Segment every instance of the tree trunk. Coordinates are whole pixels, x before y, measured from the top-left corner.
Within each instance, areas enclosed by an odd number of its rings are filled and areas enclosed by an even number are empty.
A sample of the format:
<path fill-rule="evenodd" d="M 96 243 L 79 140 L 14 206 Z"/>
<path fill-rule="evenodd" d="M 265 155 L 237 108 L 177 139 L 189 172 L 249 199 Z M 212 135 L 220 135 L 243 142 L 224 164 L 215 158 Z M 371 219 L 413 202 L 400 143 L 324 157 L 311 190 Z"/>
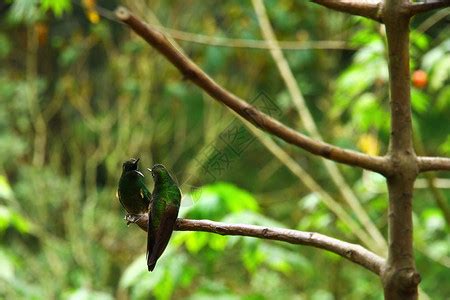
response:
<path fill-rule="evenodd" d="M 386 28 L 389 57 L 391 128 L 390 142 L 388 155 L 391 163 L 391 171 L 387 179 L 389 195 L 389 242 L 388 257 L 385 269 L 382 274 L 382 278 L 384 289 L 385 299 L 417 299 L 420 276 L 417 272 L 415 266 L 413 248 L 413 232 L 412 211 L 413 185 L 418 173 L 417 159 L 413 147 L 412 136 L 410 85 L 409 48 L 409 23 L 410 17 L 402 12 L 402 5 L 408 1 L 400 0 L 386 0 L 383 17 Z"/>

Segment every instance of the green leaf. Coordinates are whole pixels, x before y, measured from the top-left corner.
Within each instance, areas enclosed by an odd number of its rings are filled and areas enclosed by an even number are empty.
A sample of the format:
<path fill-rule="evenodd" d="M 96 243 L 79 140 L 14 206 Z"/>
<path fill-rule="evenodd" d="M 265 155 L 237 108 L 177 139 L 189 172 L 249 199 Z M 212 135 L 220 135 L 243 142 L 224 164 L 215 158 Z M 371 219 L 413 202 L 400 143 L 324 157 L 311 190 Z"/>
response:
<path fill-rule="evenodd" d="M 204 247 L 208 244 L 209 237 L 210 233 L 200 232 L 191 232 L 190 234 L 186 235 L 187 239 L 185 240 L 185 244 L 188 251 L 192 253 L 197 253 Z"/>
<path fill-rule="evenodd" d="M 422 214 L 422 219 L 423 219 L 426 231 L 431 234 L 436 232 L 437 231 L 444 230 L 445 228 L 445 221 L 440 210 L 435 208 L 427 208 Z"/>
<path fill-rule="evenodd" d="M 412 100 L 412 106 L 415 111 L 419 113 L 425 112 L 427 110 L 429 102 L 429 98 L 428 95 L 416 89 L 412 89 L 411 98 L 412 96 L 411 102 Z"/>
<path fill-rule="evenodd" d="M 110 300 L 114 299 L 114 297 L 108 293 L 104 292 L 96 291 L 85 288 L 81 288 L 71 292 L 67 292 L 64 298 L 62 299 L 73 300 Z"/>
<path fill-rule="evenodd" d="M 9 54 L 11 50 L 11 45 L 10 41 L 6 35 L 2 33 L 0 33 L 0 59 L 6 58 Z"/>
<path fill-rule="evenodd" d="M 443 152 L 443 154 L 450 155 L 450 135 L 448 136 L 447 136 L 446 140 L 439 146 L 439 150 Z"/>
<path fill-rule="evenodd" d="M 295 270 L 301 270 L 302 273 L 311 273 L 313 270 L 313 268 L 307 259 L 302 255 L 296 251 L 292 251 L 277 245 L 268 244 L 264 242 L 260 247 L 265 254 L 266 259 L 264 262 L 272 269 L 287 275 L 291 273 Z"/>
<path fill-rule="evenodd" d="M 438 46 L 429 51 L 423 56 L 422 63 L 422 68 L 427 71 L 430 71 L 434 66 L 438 65 L 441 60 L 443 59 L 444 55 L 450 51 L 450 39 L 447 39 Z"/>
<path fill-rule="evenodd" d="M 229 183 L 221 182 L 210 185 L 204 186 L 198 191 L 196 191 L 196 196 L 198 199 L 193 206 L 185 211 L 186 217 L 197 219 L 210 219 L 215 220 L 220 219 L 229 213 L 245 211 L 258 211 L 259 207 L 255 198 L 249 193 Z"/>
<path fill-rule="evenodd" d="M 412 30 L 414 31 L 411 31 L 411 35 L 410 40 L 411 38 L 411 43 L 420 50 L 424 51 L 425 50 L 429 47 L 429 41 L 428 37 L 424 33 L 416 31 Z"/>
<path fill-rule="evenodd" d="M 436 109 L 440 110 L 438 111 L 448 108 L 450 108 L 450 85 L 447 85 L 441 89 L 438 95 L 436 102 Z"/>
<path fill-rule="evenodd" d="M 6 229 L 10 227 L 14 228 L 21 233 L 28 233 L 30 230 L 30 225 L 28 221 L 23 217 L 6 206 L 0 205 L 0 233 L 6 230 Z"/>
<path fill-rule="evenodd" d="M 228 215 L 221 221 L 227 223 L 232 223 L 236 224 L 243 223 L 263 226 L 272 227 L 285 228 L 285 225 L 264 215 L 255 212 L 247 211 L 238 212 Z"/>
<path fill-rule="evenodd" d="M 38 5 L 39 1 L 37 0 L 15 0 L 12 5 L 10 15 L 9 15 L 13 22 L 22 22 L 31 23 L 35 22 L 38 18 L 40 14 L 38 9 Z"/>
<path fill-rule="evenodd" d="M 450 54 L 447 54 L 440 59 L 438 64 L 437 65 L 433 67 L 433 70 L 430 75 L 430 88 L 433 90 L 437 90 L 443 87 L 445 82 L 450 79 Z"/>
<path fill-rule="evenodd" d="M 241 253 L 241 258 L 246 269 L 251 273 L 255 272 L 260 265 L 266 260 L 266 255 L 256 244 L 255 247 L 249 248 L 244 249 Z"/>
<path fill-rule="evenodd" d="M 386 127 L 389 119 L 388 113 L 381 108 L 379 104 L 379 100 L 371 93 L 366 93 L 361 96 L 357 102 L 353 105 L 351 109 L 352 111 L 351 115 L 353 124 L 361 131 L 366 131 L 372 128 L 381 128 Z"/>
<path fill-rule="evenodd" d="M 69 12 L 71 9 L 71 4 L 70 0 L 41 0 L 41 7 L 44 11 L 49 10 L 53 12 L 57 17 L 61 17 L 64 12 Z"/>
<path fill-rule="evenodd" d="M 128 288 L 132 286 L 137 282 L 140 280 L 143 280 L 142 276 L 147 277 L 149 277 L 144 275 L 148 273 L 148 272 L 146 264 L 145 256 L 140 256 L 136 259 L 135 259 L 133 263 L 129 265 L 123 273 L 121 277 L 119 282 L 119 286 L 122 288 Z"/>
<path fill-rule="evenodd" d="M 12 200 L 13 198 L 14 197 L 13 192 L 6 176 L 2 175 L 0 175 L 0 198 L 2 198 L 6 200 Z"/>
<path fill-rule="evenodd" d="M 12 282 L 15 278 L 15 270 L 12 258 L 2 249 L 0 247 L 0 270 L 1 270 L 0 274 L 0 278 L 3 280 L 7 282 Z"/>

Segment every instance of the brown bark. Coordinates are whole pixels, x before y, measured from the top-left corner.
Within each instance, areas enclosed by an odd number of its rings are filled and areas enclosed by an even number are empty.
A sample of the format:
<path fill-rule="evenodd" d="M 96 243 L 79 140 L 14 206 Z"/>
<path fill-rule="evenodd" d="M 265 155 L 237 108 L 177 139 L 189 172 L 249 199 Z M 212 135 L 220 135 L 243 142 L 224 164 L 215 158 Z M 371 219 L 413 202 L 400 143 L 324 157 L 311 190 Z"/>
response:
<path fill-rule="evenodd" d="M 421 172 L 432 171 L 443 170 L 450 171 L 450 158 L 440 157 L 418 157 L 418 161 L 419 171 Z"/>
<path fill-rule="evenodd" d="M 378 275 L 380 275 L 385 263 L 385 260 L 372 252 L 359 245 L 346 242 L 321 234 L 313 232 L 306 232 L 295 230 L 280 228 L 274 228 L 245 224 L 230 224 L 205 220 L 177 219 L 174 230 L 181 231 L 200 231 L 213 233 L 223 235 L 231 235 L 255 237 L 257 238 L 281 241 L 293 244 L 304 245 L 326 250 L 334 253 L 365 268 Z M 128 214 L 125 218 L 127 224 L 134 223 L 143 230 L 147 232 L 148 220 L 148 214 L 138 215 Z"/>
<path fill-rule="evenodd" d="M 202 220 L 177 220 L 176 230 L 187 230 L 204 231 L 221 234 L 242 235 L 283 241 L 291 243 L 307 245 L 332 251 L 364 267 L 381 276 L 386 299 L 417 299 L 420 276 L 415 267 L 413 248 L 413 229 L 412 214 L 413 186 L 419 172 L 434 170 L 450 170 L 450 159 L 437 157 L 417 157 L 413 148 L 411 110 L 409 55 L 409 21 L 414 14 L 449 5 L 450 0 L 434 1 L 428 3 L 412 3 L 408 0 L 386 0 L 373 3 L 353 0 L 311 0 L 316 3 L 332 9 L 370 18 L 385 24 L 389 57 L 391 125 L 390 141 L 388 154 L 384 157 L 373 157 L 360 153 L 340 148 L 305 136 L 271 118 L 220 86 L 188 58 L 179 51 L 159 32 L 141 21 L 122 7 L 117 10 L 116 15 L 170 61 L 188 79 L 204 90 L 212 97 L 225 105 L 259 128 L 312 153 L 335 161 L 381 173 L 387 177 L 389 204 L 389 242 L 388 257 L 386 262 L 364 248 L 315 233 L 308 233 L 285 229 L 278 229 L 247 225 L 226 224 Z M 145 218 L 136 222 L 142 229 L 146 229 Z"/>
<path fill-rule="evenodd" d="M 409 55 L 409 15 L 404 13 L 403 7 L 407 0 L 386 0 L 383 15 L 383 19 L 386 26 L 389 59 L 391 124 L 390 144 L 388 154 L 392 167 L 391 175 L 387 177 L 389 196 L 389 212 L 388 216 L 389 234 L 389 244 L 387 264 L 382 276 L 385 298 L 390 300 L 399 299 L 417 299 L 418 295 L 417 287 L 420 281 L 420 275 L 416 272 L 413 249 L 413 234 L 412 211 L 413 185 L 418 173 L 417 159 L 413 148 L 412 137 Z"/>
<path fill-rule="evenodd" d="M 450 0 L 427 0 L 420 3 L 408 3 L 406 4 L 407 10 L 410 16 L 416 15 L 417 14 L 422 13 L 441 8 L 449 7 L 450 5 Z"/>
<path fill-rule="evenodd" d="M 344 12 L 355 15 L 363 16 L 376 21 L 381 22 L 381 17 L 383 2 L 383 0 L 380 0 L 376 2 L 369 2 L 350 0 L 311 0 L 313 2 L 331 9 L 338 11 Z"/>

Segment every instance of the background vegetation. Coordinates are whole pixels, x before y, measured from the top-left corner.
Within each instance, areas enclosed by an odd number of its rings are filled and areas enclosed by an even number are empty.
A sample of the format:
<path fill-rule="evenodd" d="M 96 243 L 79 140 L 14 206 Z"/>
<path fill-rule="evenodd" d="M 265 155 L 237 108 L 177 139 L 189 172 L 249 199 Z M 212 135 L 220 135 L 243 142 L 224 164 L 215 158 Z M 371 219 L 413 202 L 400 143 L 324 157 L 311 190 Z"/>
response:
<path fill-rule="evenodd" d="M 223 299 L 381 299 L 382 287 L 375 276 L 335 255 L 304 247 L 237 237 L 225 237 L 196 232 L 176 232 L 156 271 L 148 274 L 144 259 L 146 234 L 136 228 L 125 226 L 124 212 L 114 195 L 123 162 L 130 157 L 140 157 L 144 168 L 162 162 L 176 175 L 186 196 L 181 213 L 185 217 L 258 224 L 319 232 L 356 243 L 363 243 L 341 218 L 336 217 L 324 203 L 324 193 L 328 193 L 357 222 L 357 216 L 345 203 L 341 186 L 335 185 L 320 160 L 277 140 L 261 143 L 264 135 L 253 136 L 232 113 L 183 80 L 178 72 L 124 26 L 105 17 L 108 12 L 95 8 L 95 2 L 42 1 L 40 8 L 34 0 L 16 0 L 10 5 L 1 1 L 0 34 L 0 287 L 0 297 L 8 299 L 147 299 L 150 293 L 155 299 L 208 299 L 212 296 Z M 327 10 L 304 1 L 264 1 L 278 39 L 304 42 L 305 48 L 284 52 L 323 138 L 328 142 L 374 154 L 386 152 L 389 131 L 386 54 L 383 28 L 372 22 Z M 427 72 L 428 84 L 412 88 L 415 140 L 420 150 L 428 155 L 450 155 L 450 30 L 448 9 L 414 19 L 411 47 L 413 69 Z M 240 96 L 250 100 L 268 99 L 278 108 L 280 121 L 305 132 L 296 108 L 267 49 L 221 47 L 188 41 L 179 41 L 188 54 L 213 77 Z M 450 294 L 450 240 L 449 231 L 450 174 L 441 173 L 438 179 L 431 175 L 418 179 L 415 197 L 415 241 L 418 268 L 423 277 L 421 288 L 433 299 L 443 299 Z M 251 2 L 233 1 L 120 1 L 151 23 L 156 17 L 167 27 L 221 38 L 263 39 Z M 355 196 L 386 238 L 387 196 L 382 177 L 346 167 L 339 167 Z M 229 151 L 222 137 L 230 126 L 248 133 L 249 146 L 238 154 Z M 217 170 L 211 148 L 225 151 L 230 159 Z M 317 49 L 309 41 L 343 41 L 342 46 Z M 318 183 L 315 189 L 306 184 L 300 166 Z M 114 9 L 119 3 L 115 1 L 97 1 L 105 9 Z M 287 154 L 295 160 L 290 162 L 282 158 Z M 276 152 L 280 145 L 286 152 Z M 181 32 L 180 37 L 193 38 Z"/>

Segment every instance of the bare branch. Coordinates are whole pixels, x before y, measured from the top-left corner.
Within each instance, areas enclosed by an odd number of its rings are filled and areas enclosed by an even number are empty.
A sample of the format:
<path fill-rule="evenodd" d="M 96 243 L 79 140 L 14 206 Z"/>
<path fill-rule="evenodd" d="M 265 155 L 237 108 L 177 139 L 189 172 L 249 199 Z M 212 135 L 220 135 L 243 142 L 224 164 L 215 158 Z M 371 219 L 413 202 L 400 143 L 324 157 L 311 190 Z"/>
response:
<path fill-rule="evenodd" d="M 428 30 L 450 14 L 450 8 L 446 8 L 438 11 L 433 14 L 421 23 L 415 30 L 418 32 L 422 33 L 428 31 Z"/>
<path fill-rule="evenodd" d="M 313 2 L 331 9 L 338 11 L 361 16 L 374 20 L 378 22 L 382 22 L 382 13 L 383 1 L 368 1 L 346 0 L 311 0 Z"/>
<path fill-rule="evenodd" d="M 312 192 L 318 194 L 320 199 L 326 207 L 328 207 L 350 230 L 365 246 L 379 254 L 384 254 L 386 251 L 384 244 L 380 244 L 364 230 L 360 226 L 352 217 L 352 213 L 347 210 L 340 202 L 335 200 L 311 175 L 270 137 L 266 135 L 254 128 L 251 128 L 250 124 L 246 125 L 253 134 L 259 141 L 263 145 L 281 162 Z"/>
<path fill-rule="evenodd" d="M 383 174 L 389 173 L 389 166 L 387 158 L 383 157 L 375 157 L 354 151 L 343 149 L 327 143 L 314 140 L 286 126 L 260 111 L 237 96 L 226 90 L 214 81 L 191 60 L 175 48 L 162 33 L 152 28 L 138 19 L 123 7 L 119 7 L 116 11 L 117 17 L 129 26 L 148 43 L 157 50 L 164 56 L 183 74 L 185 78 L 191 81 L 208 93 L 211 97 L 227 106 L 248 121 L 257 127 L 278 137 L 289 143 L 297 146 L 309 152 L 341 163 L 362 168 Z"/>
<path fill-rule="evenodd" d="M 426 0 L 425 2 L 419 3 L 407 3 L 406 5 L 406 9 L 410 16 L 414 16 L 414 15 L 422 13 L 441 8 L 450 7 L 450 0 Z"/>
<path fill-rule="evenodd" d="M 162 26 L 153 26 L 156 28 L 169 35 L 175 39 L 178 40 L 213 46 L 224 47 L 239 48 L 262 49 L 266 49 L 270 50 L 274 48 L 270 43 L 264 40 L 230 38 L 200 34 L 178 30 Z M 344 41 L 322 40 L 324 41 L 279 41 L 280 48 L 286 50 L 324 49 L 339 50 L 343 49 L 348 50 L 352 50 L 357 49 Z"/>
<path fill-rule="evenodd" d="M 208 232 L 222 235 L 249 236 L 264 239 L 281 241 L 293 244 L 309 246 L 329 251 L 341 256 L 369 270 L 378 275 L 380 275 L 386 261 L 381 257 L 359 245 L 346 242 L 321 234 L 312 232 L 306 232 L 281 228 L 272 228 L 261 226 L 242 224 L 230 224 L 205 220 L 176 219 L 175 230 L 180 231 L 197 231 Z M 137 225 L 146 232 L 148 216 L 144 215 L 127 215 L 126 220 L 132 223 L 138 219 Z"/>
<path fill-rule="evenodd" d="M 302 122 L 305 128 L 312 138 L 322 141 L 323 139 L 309 110 L 308 107 L 287 60 L 279 46 L 276 36 L 269 19 L 263 0 L 254 0 L 252 1 L 262 34 L 266 41 L 275 47 L 270 51 L 289 92 L 298 112 Z M 333 181 L 345 200 L 369 234 L 374 240 L 379 248 L 383 249 L 387 249 L 387 242 L 370 218 L 364 209 L 354 193 L 350 188 L 335 163 L 326 159 L 322 158 L 325 166 Z"/>
<path fill-rule="evenodd" d="M 428 157 L 420 156 L 416 159 L 418 160 L 419 172 L 434 171 L 442 170 L 446 171 L 450 171 L 450 158 L 440 157 Z"/>

